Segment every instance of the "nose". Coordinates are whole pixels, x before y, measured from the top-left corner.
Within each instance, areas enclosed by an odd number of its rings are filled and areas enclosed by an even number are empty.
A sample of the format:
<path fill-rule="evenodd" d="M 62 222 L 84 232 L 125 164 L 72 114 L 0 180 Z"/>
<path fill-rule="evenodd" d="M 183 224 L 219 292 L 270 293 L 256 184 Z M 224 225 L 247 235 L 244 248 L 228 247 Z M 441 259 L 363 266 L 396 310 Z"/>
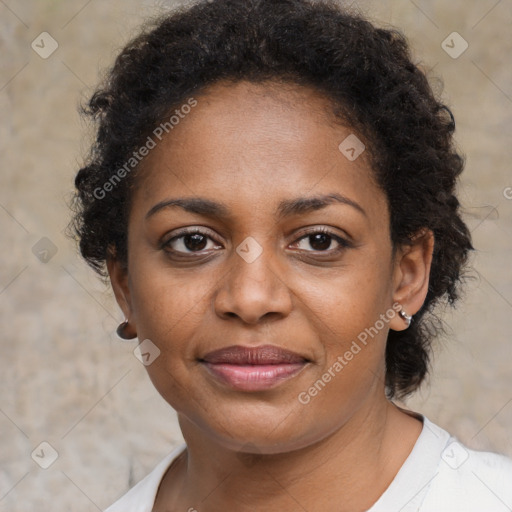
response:
<path fill-rule="evenodd" d="M 284 318 L 290 314 L 292 307 L 292 294 L 285 282 L 285 277 L 278 263 L 271 253 L 271 249 L 265 248 L 258 258 L 251 262 L 244 260 L 238 253 L 234 252 L 232 258 L 231 267 L 227 274 L 219 283 L 219 287 L 214 296 L 214 306 L 216 314 L 223 319 L 236 318 L 247 324 L 255 324 L 272 319 Z"/>

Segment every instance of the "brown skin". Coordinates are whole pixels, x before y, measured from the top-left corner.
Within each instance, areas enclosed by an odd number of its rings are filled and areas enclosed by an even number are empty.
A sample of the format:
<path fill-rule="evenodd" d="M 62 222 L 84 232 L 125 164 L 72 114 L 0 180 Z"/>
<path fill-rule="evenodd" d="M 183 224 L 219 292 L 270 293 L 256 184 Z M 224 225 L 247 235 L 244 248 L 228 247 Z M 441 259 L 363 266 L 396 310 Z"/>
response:
<path fill-rule="evenodd" d="M 367 327 L 371 327 L 397 301 L 409 315 L 417 312 L 425 300 L 433 247 L 433 235 L 426 230 L 409 246 L 392 249 L 386 194 L 374 183 L 366 153 L 351 163 L 337 148 L 352 130 L 332 123 L 326 98 L 311 89 L 241 82 L 234 85 L 218 83 L 197 98 L 199 104 L 146 158 L 135 188 L 129 221 L 128 271 L 116 259 L 109 259 L 108 267 L 116 299 L 140 340 L 149 339 L 161 349 L 161 354 L 146 370 L 163 398 L 177 411 L 187 451 L 169 470 L 161 483 L 154 510 L 247 511 L 366 511 L 386 489 L 409 454 L 420 433 L 422 422 L 389 402 L 385 396 L 385 346 L 388 329 L 405 330 L 406 322 L 397 315 L 306 405 L 299 402 L 298 394 L 311 388 Z M 295 351 L 312 361 L 299 374 L 271 390 L 254 393 L 234 390 L 214 381 L 197 359 L 213 350 L 236 344 L 251 346 L 273 344 Z M 275 211 L 280 200 L 338 193 L 359 204 L 364 214 L 351 205 L 335 203 L 318 210 L 278 219 Z M 146 214 L 155 204 L 168 199 L 200 196 L 227 205 L 229 218 L 211 217 L 174 207 L 163 208 L 147 219 Z M 173 241 L 165 250 L 158 242 L 169 240 L 183 227 L 198 227 L 208 236 L 197 250 L 187 237 Z M 248 235 L 257 240 L 264 252 L 250 264 L 235 251 Z M 352 244 L 336 253 L 339 243 L 332 237 L 323 246 L 305 235 L 323 226 Z M 181 251 L 180 260 L 170 250 Z"/>

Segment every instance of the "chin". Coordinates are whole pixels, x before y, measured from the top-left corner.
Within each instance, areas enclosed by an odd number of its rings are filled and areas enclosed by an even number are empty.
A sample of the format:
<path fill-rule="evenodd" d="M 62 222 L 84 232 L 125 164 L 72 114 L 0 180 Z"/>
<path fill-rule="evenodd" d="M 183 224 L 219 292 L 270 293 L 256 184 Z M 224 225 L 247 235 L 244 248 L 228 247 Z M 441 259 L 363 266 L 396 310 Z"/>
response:
<path fill-rule="evenodd" d="M 322 424 L 318 419 L 305 417 L 304 411 L 298 408 L 294 413 L 288 409 L 269 405 L 252 407 L 248 404 L 228 407 L 209 407 L 210 414 L 213 408 L 216 412 L 206 417 L 206 411 L 195 412 L 190 415 L 183 412 L 179 414 L 181 427 L 185 438 L 190 427 L 200 435 L 208 437 L 218 444 L 229 450 L 249 454 L 274 454 L 285 453 L 304 448 L 313 444 L 329 434 L 330 430 L 323 432 L 319 428 Z"/>

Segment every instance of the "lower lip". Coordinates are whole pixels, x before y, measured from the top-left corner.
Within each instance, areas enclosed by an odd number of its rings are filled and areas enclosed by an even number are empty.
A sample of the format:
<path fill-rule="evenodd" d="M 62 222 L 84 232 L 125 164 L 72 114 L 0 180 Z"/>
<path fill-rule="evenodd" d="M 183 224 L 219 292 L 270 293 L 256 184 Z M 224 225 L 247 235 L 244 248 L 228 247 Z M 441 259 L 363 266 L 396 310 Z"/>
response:
<path fill-rule="evenodd" d="M 306 363 L 283 364 L 267 365 L 248 365 L 218 364 L 213 364 L 205 362 L 203 364 L 212 375 L 222 382 L 236 389 L 246 391 L 259 391 L 273 388 L 283 382 L 294 377 L 305 367 Z"/>

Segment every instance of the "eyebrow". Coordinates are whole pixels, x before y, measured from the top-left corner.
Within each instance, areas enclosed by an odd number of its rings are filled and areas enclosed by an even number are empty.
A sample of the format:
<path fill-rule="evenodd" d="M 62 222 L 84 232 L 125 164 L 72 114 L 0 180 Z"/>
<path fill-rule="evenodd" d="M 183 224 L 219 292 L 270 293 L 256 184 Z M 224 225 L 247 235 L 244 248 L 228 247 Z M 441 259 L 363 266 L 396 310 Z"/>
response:
<path fill-rule="evenodd" d="M 278 219 L 307 213 L 319 210 L 336 203 L 351 206 L 366 217 L 367 215 L 364 209 L 356 202 L 338 193 L 314 196 L 310 197 L 301 197 L 289 200 L 284 200 L 280 202 L 277 210 L 277 215 Z M 227 218 L 231 217 L 229 208 L 224 204 L 200 197 L 193 197 L 189 198 L 182 198 L 170 199 L 159 202 L 150 209 L 146 215 L 146 220 L 161 210 L 172 207 L 179 207 L 188 212 L 210 217 Z"/>

